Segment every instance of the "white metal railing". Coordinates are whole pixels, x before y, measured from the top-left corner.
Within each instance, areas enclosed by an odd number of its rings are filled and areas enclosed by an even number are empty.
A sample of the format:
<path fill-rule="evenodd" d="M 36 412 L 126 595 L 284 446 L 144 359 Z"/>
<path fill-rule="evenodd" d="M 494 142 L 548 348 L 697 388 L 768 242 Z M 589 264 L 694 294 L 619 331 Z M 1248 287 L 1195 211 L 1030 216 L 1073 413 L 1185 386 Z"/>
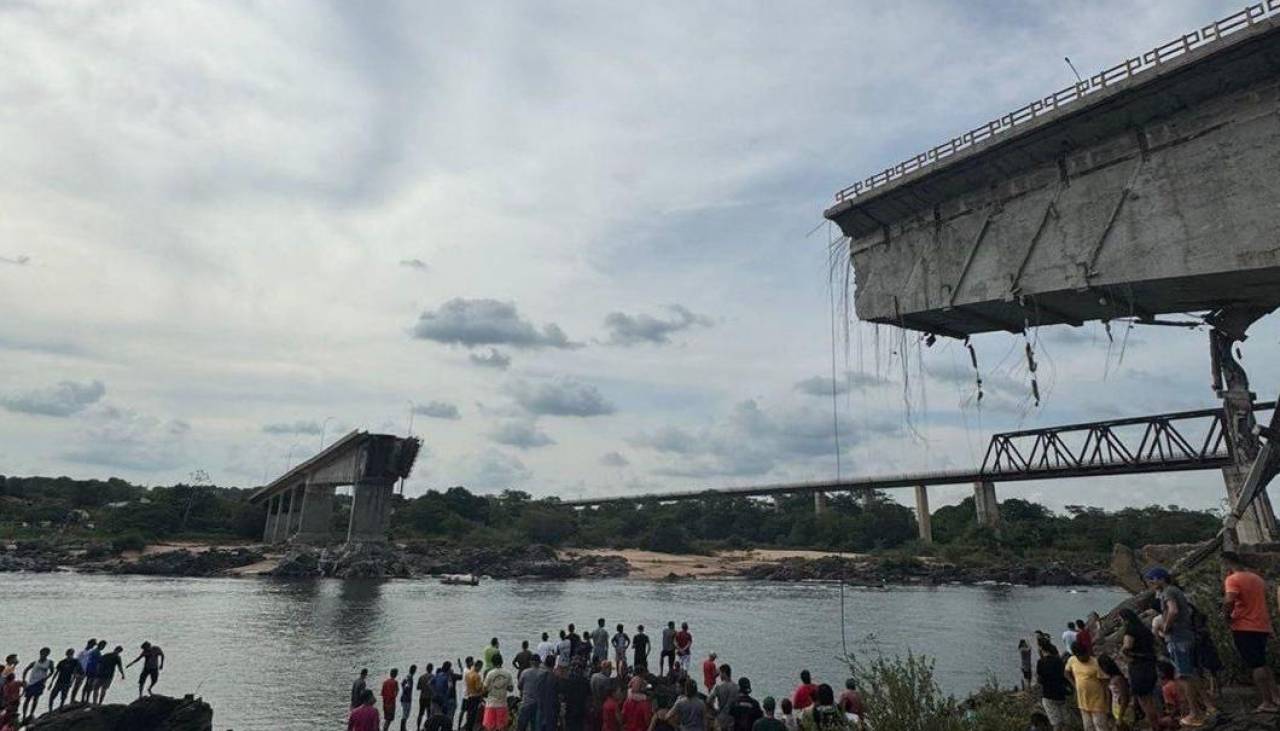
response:
<path fill-rule="evenodd" d="M 1131 58 L 1091 77 L 1026 105 L 1012 112 L 840 190 L 834 195 L 837 202 L 851 199 L 935 163 L 1060 108 L 1074 103 L 1110 86 L 1195 51 L 1209 47 L 1238 31 L 1267 18 L 1280 16 L 1280 0 L 1261 0 L 1233 14 L 1146 52 L 1142 56 Z"/>

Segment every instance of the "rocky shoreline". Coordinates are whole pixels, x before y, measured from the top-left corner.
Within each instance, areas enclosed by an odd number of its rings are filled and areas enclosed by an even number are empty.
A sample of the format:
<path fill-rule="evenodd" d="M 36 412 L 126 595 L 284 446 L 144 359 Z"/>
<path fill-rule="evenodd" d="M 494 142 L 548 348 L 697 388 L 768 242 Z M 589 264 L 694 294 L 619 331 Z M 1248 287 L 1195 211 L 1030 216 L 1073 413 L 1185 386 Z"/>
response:
<path fill-rule="evenodd" d="M 114 554 L 95 544 L 16 542 L 0 546 L 0 572 L 42 572 L 65 571 L 130 575 L 198 577 L 243 576 L 430 579 L 448 574 L 467 574 L 494 579 L 532 579 L 555 580 L 632 577 L 674 581 L 696 578 L 786 582 L 805 581 L 840 581 L 859 586 L 1016 584 L 1030 586 L 1097 586 L 1118 584 L 1116 573 L 1101 561 L 1070 566 L 1057 562 L 1040 563 L 1022 561 L 966 566 L 931 558 L 820 555 L 775 557 L 771 556 L 706 557 L 692 563 L 672 560 L 672 571 L 642 571 L 628 561 L 627 552 L 591 551 L 559 551 L 543 544 L 518 547 L 463 547 L 433 540 L 398 544 L 368 544 L 320 548 L 301 546 L 286 549 L 284 553 L 267 553 L 262 546 L 225 547 L 188 545 Z"/>

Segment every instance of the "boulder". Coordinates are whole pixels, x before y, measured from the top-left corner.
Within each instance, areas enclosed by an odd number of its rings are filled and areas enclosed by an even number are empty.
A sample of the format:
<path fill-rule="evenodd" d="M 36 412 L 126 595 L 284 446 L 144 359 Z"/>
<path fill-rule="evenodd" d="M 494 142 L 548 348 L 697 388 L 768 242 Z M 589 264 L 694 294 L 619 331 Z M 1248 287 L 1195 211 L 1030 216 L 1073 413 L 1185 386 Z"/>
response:
<path fill-rule="evenodd" d="M 286 577 L 318 577 L 324 575 L 321 565 L 321 553 L 319 549 L 300 547 L 289 551 L 273 569 L 266 573 L 271 576 Z"/>
<path fill-rule="evenodd" d="M 110 704 L 99 706 L 74 704 L 45 715 L 26 727 L 29 731 L 212 731 L 212 708 L 200 699 L 190 696 L 180 699 L 158 695 L 141 697 L 128 705 Z"/>
<path fill-rule="evenodd" d="M 1147 587 L 1142 577 L 1142 568 L 1137 556 L 1133 550 L 1121 544 L 1114 544 L 1110 565 L 1110 571 L 1116 583 L 1121 587 L 1135 594 L 1145 591 Z"/>

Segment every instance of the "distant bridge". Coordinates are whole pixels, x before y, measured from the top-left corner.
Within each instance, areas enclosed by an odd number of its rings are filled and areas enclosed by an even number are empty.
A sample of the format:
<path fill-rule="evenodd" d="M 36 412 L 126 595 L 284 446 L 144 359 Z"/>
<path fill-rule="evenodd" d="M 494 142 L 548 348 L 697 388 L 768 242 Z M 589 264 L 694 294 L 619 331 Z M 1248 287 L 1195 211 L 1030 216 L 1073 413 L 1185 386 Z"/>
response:
<path fill-rule="evenodd" d="M 1223 408 L 1212 408 L 999 433 L 991 437 L 982 466 L 978 470 L 932 471 L 836 480 L 770 484 L 696 491 L 672 492 L 567 500 L 564 505 L 586 508 L 612 504 L 656 502 L 667 503 L 718 497 L 766 497 L 784 495 L 813 494 L 816 513 L 825 510 L 827 492 L 864 491 L 913 487 L 916 491 L 916 508 L 921 540 L 932 542 L 928 496 L 928 485 L 973 484 L 979 523 L 998 529 L 999 515 L 994 483 L 1034 480 L 1121 475 L 1229 468 L 1233 465 Z M 1254 403 L 1255 412 L 1275 409 L 1276 401 Z"/>

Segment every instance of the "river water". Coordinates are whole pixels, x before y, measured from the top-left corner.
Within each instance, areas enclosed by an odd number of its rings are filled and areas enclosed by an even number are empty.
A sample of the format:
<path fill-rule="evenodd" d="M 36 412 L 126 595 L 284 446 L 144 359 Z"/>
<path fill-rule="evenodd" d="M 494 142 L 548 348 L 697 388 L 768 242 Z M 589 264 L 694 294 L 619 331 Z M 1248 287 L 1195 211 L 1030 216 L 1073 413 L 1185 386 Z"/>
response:
<path fill-rule="evenodd" d="M 580 627 L 602 617 L 628 625 L 645 624 L 654 639 L 667 620 L 690 622 L 696 661 L 712 649 L 754 683 L 757 697 L 788 693 L 800 668 L 810 668 L 819 682 L 843 683 L 842 644 L 857 652 L 924 653 L 936 658 L 940 683 L 958 695 L 982 685 L 989 673 L 1010 685 L 1019 678 L 1016 639 L 1039 627 L 1056 635 L 1067 620 L 1110 608 L 1126 596 L 1117 590 L 1007 587 L 844 589 L 844 639 L 841 634 L 841 591 L 835 585 L 696 581 L 665 583 L 625 580 L 551 582 L 489 581 L 478 587 L 443 586 L 431 581 L 375 581 L 156 578 L 55 574 L 0 574 L 0 653 L 18 652 L 24 666 L 44 644 L 59 654 L 93 636 L 124 645 L 130 660 L 144 638 L 163 647 L 168 663 L 157 690 L 173 696 L 195 691 L 214 706 L 214 729 L 343 729 L 349 689 L 358 667 L 368 666 L 375 689 L 388 669 L 479 654 L 489 637 L 497 635 L 508 659 L 520 642 L 573 621 Z M 120 702 L 135 693 L 136 665 L 125 682 L 116 682 L 109 697 Z"/>

